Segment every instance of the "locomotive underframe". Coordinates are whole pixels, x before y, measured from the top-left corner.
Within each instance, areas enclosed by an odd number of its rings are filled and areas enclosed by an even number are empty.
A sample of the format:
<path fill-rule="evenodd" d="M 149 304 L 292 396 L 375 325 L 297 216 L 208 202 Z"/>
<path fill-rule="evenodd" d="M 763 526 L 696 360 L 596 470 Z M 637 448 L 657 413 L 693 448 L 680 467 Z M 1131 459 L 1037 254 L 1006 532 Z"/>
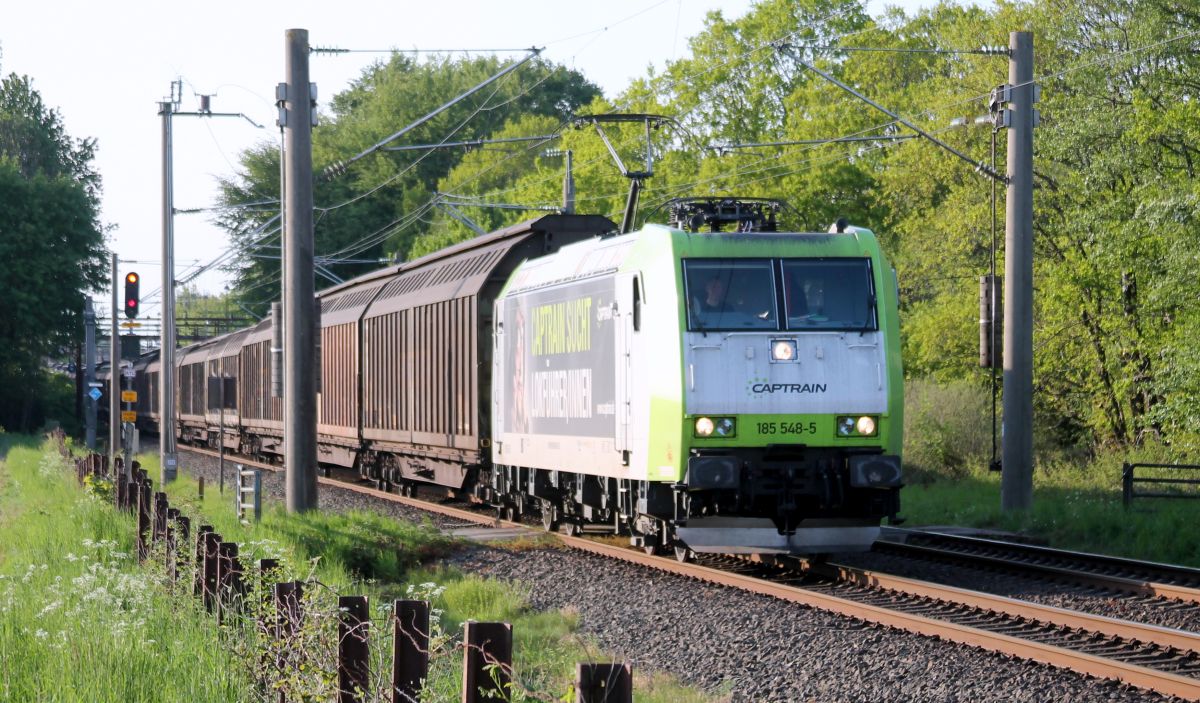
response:
<path fill-rule="evenodd" d="M 895 520 L 899 509 L 898 474 L 885 480 L 892 485 L 855 486 L 848 460 L 855 454 L 871 454 L 882 460 L 892 460 L 871 449 L 852 451 L 794 446 L 696 452 L 696 456 L 722 457 L 735 465 L 713 488 L 710 476 L 706 486 L 625 479 L 511 466 L 491 466 L 471 490 L 476 499 L 498 506 L 510 519 L 527 512 L 539 512 L 548 530 L 562 525 L 574 533 L 589 525 L 632 536 L 635 543 L 650 551 L 673 546 L 700 551 L 743 551 L 751 553 L 802 551 L 837 551 L 866 548 L 877 536 L 881 519 Z"/>

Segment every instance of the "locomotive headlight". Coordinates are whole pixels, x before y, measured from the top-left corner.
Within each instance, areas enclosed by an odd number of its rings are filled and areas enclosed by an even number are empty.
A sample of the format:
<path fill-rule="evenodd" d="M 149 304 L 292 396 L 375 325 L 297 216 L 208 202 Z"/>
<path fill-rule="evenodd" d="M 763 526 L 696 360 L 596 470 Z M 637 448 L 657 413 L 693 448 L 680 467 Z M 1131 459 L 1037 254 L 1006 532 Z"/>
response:
<path fill-rule="evenodd" d="M 702 437 L 707 437 L 712 435 L 715 428 L 715 424 L 711 418 L 705 417 L 700 417 L 695 422 L 695 435 Z"/>
<path fill-rule="evenodd" d="M 735 435 L 735 422 L 733 418 L 719 418 L 715 424 L 715 431 L 718 436 L 725 437 L 731 437 Z"/>
<path fill-rule="evenodd" d="M 867 437 L 876 436 L 878 431 L 878 418 L 874 416 L 837 416 L 835 424 L 837 437 Z"/>
<path fill-rule="evenodd" d="M 771 360 L 778 362 L 788 362 L 796 360 L 797 356 L 797 341 L 789 339 L 776 339 L 771 341 Z"/>

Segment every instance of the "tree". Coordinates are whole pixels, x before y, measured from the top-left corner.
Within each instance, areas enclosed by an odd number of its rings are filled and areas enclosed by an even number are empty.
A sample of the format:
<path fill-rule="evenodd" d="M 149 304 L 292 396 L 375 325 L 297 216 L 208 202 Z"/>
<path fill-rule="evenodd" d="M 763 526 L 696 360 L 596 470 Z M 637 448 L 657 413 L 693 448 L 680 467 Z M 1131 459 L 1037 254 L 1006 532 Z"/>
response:
<path fill-rule="evenodd" d="M 47 386 L 44 358 L 61 354 L 81 337 L 83 297 L 106 283 L 106 252 L 99 217 L 100 178 L 90 165 L 96 148 L 93 139 L 75 140 L 67 135 L 57 112 L 46 107 L 28 77 L 9 75 L 0 82 L 0 259 L 8 263 L 0 269 L 0 289 L 5 292 L 5 305 L 0 314 L 0 382 L 7 390 L 0 400 L 0 425 L 27 429 L 38 422 L 38 394 Z"/>
<path fill-rule="evenodd" d="M 351 165 L 344 174 L 329 178 L 318 176 L 314 185 L 316 253 L 319 261 L 344 279 L 377 267 L 386 259 L 408 259 L 414 244 L 427 231 L 434 214 L 431 202 L 440 180 L 465 157 L 463 149 L 435 149 L 416 151 L 380 151 Z M 369 67 L 351 87 L 333 98 L 331 115 L 323 115 L 313 134 L 314 164 L 317 171 L 351 157 L 500 71 L 506 62 L 494 57 L 472 58 L 445 57 L 422 62 L 397 53 L 388 60 Z M 393 146 L 485 139 L 501 131 L 515 114 L 545 118 L 538 125 L 558 124 L 600 92 L 576 72 L 537 59 L 407 134 Z M 278 295 L 279 268 L 277 223 L 268 225 L 276 214 L 251 205 L 230 211 L 220 219 L 242 252 L 237 261 L 235 293 L 242 303 L 261 314 Z M 263 144 L 243 154 L 241 174 L 222 183 L 222 199 L 225 205 L 239 206 L 278 198 L 279 153 L 273 144 Z M 330 281 L 318 279 L 319 288 Z"/>

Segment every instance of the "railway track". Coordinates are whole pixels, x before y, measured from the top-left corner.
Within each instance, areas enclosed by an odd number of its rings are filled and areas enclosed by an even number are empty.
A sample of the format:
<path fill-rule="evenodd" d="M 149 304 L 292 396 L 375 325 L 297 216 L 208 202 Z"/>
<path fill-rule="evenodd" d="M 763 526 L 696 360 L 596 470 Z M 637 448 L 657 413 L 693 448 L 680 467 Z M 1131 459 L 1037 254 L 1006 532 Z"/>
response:
<path fill-rule="evenodd" d="M 885 528 L 883 539 L 876 543 L 874 551 L 1003 570 L 1009 572 L 1018 571 L 1045 579 L 1149 597 L 1164 598 L 1200 606 L 1200 569 L 1079 552 L 929 531 Z"/>
<path fill-rule="evenodd" d="M 1042 663 L 1102 678 L 1113 679 L 1166 695 L 1200 701 L 1200 634 L 1067 610 L 989 594 L 919 581 L 832 563 L 821 564 L 798 560 L 765 562 L 725 557 L 704 558 L 698 563 L 682 563 L 672 558 L 648 555 L 639 550 L 590 539 L 556 534 L 561 543 L 571 548 L 687 577 L 801 604 L 853 618 Z M 492 515 L 388 492 L 331 477 L 319 477 L 320 483 L 477 524 L 531 528 L 524 524 L 499 520 Z M 280 467 L 240 458 L 236 462 L 279 472 Z M 216 457 L 216 452 L 189 448 L 185 450 Z"/>

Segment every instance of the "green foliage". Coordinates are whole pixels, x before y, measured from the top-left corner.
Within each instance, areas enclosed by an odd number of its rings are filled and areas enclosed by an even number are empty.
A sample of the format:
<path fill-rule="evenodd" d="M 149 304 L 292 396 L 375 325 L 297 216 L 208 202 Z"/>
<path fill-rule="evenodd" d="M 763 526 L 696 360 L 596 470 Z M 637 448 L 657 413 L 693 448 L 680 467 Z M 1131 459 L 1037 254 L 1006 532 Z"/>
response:
<path fill-rule="evenodd" d="M 1085 461 L 1074 455 L 1043 452 L 1035 473 L 1033 509 L 1025 513 L 1003 512 L 1000 506 L 1000 474 L 987 472 L 985 467 L 976 465 L 951 480 L 940 480 L 907 486 L 902 494 L 903 513 L 911 525 L 960 525 L 1019 532 L 1045 541 L 1052 546 L 1200 567 L 1200 546 L 1194 538 L 1195 500 L 1147 499 L 1136 501 L 1128 510 L 1121 505 L 1121 466 L 1123 461 L 1152 463 L 1177 460 L 1173 449 L 1151 444 L 1139 448 L 1107 451 Z"/>
<path fill-rule="evenodd" d="M 252 699 L 252 686 L 222 642 L 210 617 L 197 611 L 190 599 L 180 599 L 167 591 L 161 573 L 144 570 L 137 565 L 128 518 L 116 514 L 110 503 L 77 488 L 73 468 L 51 443 L 40 447 L 28 437 L 7 435 L 14 443 L 0 467 L 0 699 L 81 701 L 156 700 L 223 701 Z"/>
<path fill-rule="evenodd" d="M 212 337 L 250 326 L 258 320 L 242 309 L 229 291 L 218 295 L 201 293 L 191 286 L 184 286 L 176 294 L 176 314 L 177 334 L 182 337 Z"/>
<path fill-rule="evenodd" d="M 81 318 L 84 294 L 103 286 L 106 269 L 103 229 L 99 222 L 99 177 L 90 164 L 96 147 L 93 140 L 74 140 L 65 133 L 59 114 L 45 105 L 28 77 L 9 75 L 0 82 L 0 258 L 13 264 L 0 267 L 0 288 L 5 294 L 5 305 L 0 314 L 0 385 L 9 390 L 0 397 L 0 422 L 16 429 L 32 429 L 45 419 L 44 398 L 37 392 L 51 384 L 43 367 L 45 357 L 56 356 L 82 336 Z"/>
<path fill-rule="evenodd" d="M 465 157 L 461 148 L 377 153 L 351 164 L 342 176 L 316 179 L 314 197 L 317 208 L 315 233 L 317 256 L 340 260 L 330 266 L 344 279 L 377 267 L 384 258 L 409 259 L 415 241 L 430 229 L 427 223 L 435 215 L 429 203 L 441 179 Z M 422 62 L 398 53 L 366 69 L 350 88 L 334 97 L 331 114 L 323 115 L 313 134 L 314 166 L 319 171 L 356 155 L 500 71 L 506 63 L 497 57 L 473 58 L 441 57 Z M 515 114 L 543 118 L 537 125 L 560 125 L 563 119 L 597 95 L 599 90 L 575 71 L 537 59 L 395 141 L 392 146 L 475 140 L 496 136 Z M 236 295 L 241 302 L 261 314 L 277 288 L 279 265 L 275 260 L 250 257 L 258 245 L 278 246 L 279 234 L 260 235 L 258 230 L 278 214 L 262 202 L 279 199 L 279 159 L 276 145 L 265 143 L 243 154 L 241 174 L 222 183 L 222 199 L 227 205 L 256 204 L 231 211 L 221 219 L 244 254 L 237 265 Z"/>
<path fill-rule="evenodd" d="M 102 502 L 108 503 L 114 501 L 114 486 L 112 480 L 98 476 L 94 474 L 89 474 L 84 477 L 84 490 L 95 497 Z"/>
<path fill-rule="evenodd" d="M 618 95 L 602 98 L 580 75 L 544 64 L 516 73 L 483 102 L 464 104 L 404 138 L 407 143 L 560 133 L 553 146 L 573 151 L 578 211 L 620 218 L 629 187 L 593 129 L 563 129 L 565 115 L 642 111 L 673 116 L 682 126 L 654 131 L 655 172 L 642 194 L 641 220 L 661 220 L 666 202 L 679 196 L 736 195 L 782 198 L 791 204 L 784 226 L 820 231 L 839 216 L 877 230 L 900 278 L 905 366 L 913 377 L 982 386 L 985 379 L 976 365 L 978 277 L 989 270 L 993 234 L 991 181 L 926 140 L 811 143 L 834 137 L 912 133 L 805 68 L 808 61 L 916 123 L 975 160 L 988 161 L 994 136 L 988 128 L 951 129 L 951 120 L 984 114 L 990 89 L 1007 81 L 1006 57 L 964 53 L 839 52 L 811 45 L 961 49 L 1002 44 L 1012 29 L 1032 30 L 1043 92 L 1035 141 L 1035 375 L 1038 424 L 1061 447 L 1086 447 L 1166 441 L 1182 455 L 1200 451 L 1200 360 L 1194 341 L 1200 334 L 1200 190 L 1197 186 L 1200 151 L 1200 62 L 1191 39 L 1200 28 L 1200 12 L 1182 0 L 1038 0 L 981 8 L 942 3 L 909 16 L 894 8 L 872 18 L 860 0 L 762 0 L 739 19 L 712 14 L 683 57 L 634 81 Z M 551 209 L 561 202 L 562 158 L 542 156 L 542 143 L 474 151 L 378 154 L 355 164 L 344 177 L 318 184 L 318 205 L 346 204 L 318 211 L 318 250 L 329 255 L 412 258 L 475 235 L 473 231 L 430 203 L 435 192 L 452 193 L 462 213 L 490 231 L 534 212 L 491 209 L 492 202 Z M 318 167 L 354 154 L 498 68 L 496 59 L 417 61 L 398 56 L 373 67 L 342 96 L 315 136 Z M 269 199 L 277 192 L 278 162 L 273 145 L 246 153 L 242 177 L 225 185 L 229 203 Z M 646 155 L 640 124 L 605 128 L 625 164 L 640 164 Z M 246 258 L 238 293 L 248 301 L 275 272 Z M 241 236 L 271 213 L 236 211 L 225 223 Z M 715 149 L 711 146 L 782 141 L 803 143 L 751 149 Z M 1006 131 L 996 133 L 996 171 L 1005 172 Z M 348 246 L 375 233 L 372 247 Z M 1003 193 L 995 226 L 1003 232 Z M 362 270 L 348 264 L 337 269 L 344 276 Z"/>
<path fill-rule="evenodd" d="M 577 633 L 578 614 L 531 611 L 524 587 L 469 575 L 434 563 L 458 546 L 429 523 L 413 524 L 365 512 L 288 514 L 274 505 L 257 524 L 240 524 L 230 507 L 228 498 L 209 482 L 203 501 L 199 500 L 196 481 L 182 474 L 167 490 L 172 504 L 193 518 L 193 527 L 208 523 L 228 541 L 239 542 L 242 562 L 249 565 L 266 556 L 280 561 L 284 578 L 305 580 L 303 608 L 306 619 L 291 641 L 283 644 L 252 626 L 224 629 L 225 644 L 243 666 L 239 671 L 254 680 L 265 680 L 269 690 L 284 692 L 289 700 L 325 700 L 336 688 L 338 594 L 360 593 L 369 596 L 374 624 L 370 630 L 371 678 L 367 700 L 390 700 L 391 629 L 382 626 L 396 599 L 423 599 L 431 601 L 431 668 L 424 701 L 456 700 L 460 697 L 463 657 L 461 627 L 466 620 L 510 622 L 513 626 L 516 682 L 513 701 L 539 701 L 568 690 L 576 661 L 612 659 Z M 710 700 L 705 694 L 683 687 L 663 675 L 638 683 L 639 699 L 648 703 Z M 158 475 L 158 460 L 154 454 L 138 457 L 151 476 Z M 285 653 L 289 664 L 282 676 L 270 664 Z M 251 595 L 252 608 L 265 593 Z"/>
<path fill-rule="evenodd" d="M 924 483 L 936 477 L 957 478 L 968 475 L 973 469 L 987 465 L 991 451 L 989 387 L 961 380 L 942 383 L 926 378 L 909 380 L 905 385 L 905 422 L 903 455 L 908 483 Z"/>

